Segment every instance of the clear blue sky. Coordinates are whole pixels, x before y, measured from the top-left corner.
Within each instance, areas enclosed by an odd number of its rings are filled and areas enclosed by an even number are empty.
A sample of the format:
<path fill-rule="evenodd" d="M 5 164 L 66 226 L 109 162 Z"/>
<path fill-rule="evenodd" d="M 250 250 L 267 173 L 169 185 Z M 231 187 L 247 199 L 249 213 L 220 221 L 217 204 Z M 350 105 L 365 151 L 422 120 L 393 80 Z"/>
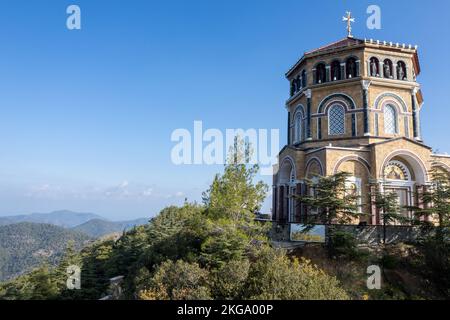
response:
<path fill-rule="evenodd" d="M 449 63 L 450 1 L 374 1 L 229 0 L 129 1 L 71 0 L 47 1 L 0 0 L 0 215 L 16 214 L 66 209 L 95 212 L 113 219 L 155 215 L 166 204 L 180 204 L 186 196 L 191 200 L 200 200 L 214 173 L 221 170 L 220 166 L 174 166 L 170 159 L 172 131 L 177 128 L 192 129 L 194 120 L 202 120 L 206 128 L 280 128 L 282 145 L 286 139 L 284 100 L 288 97 L 289 86 L 283 75 L 303 52 L 344 37 L 345 26 L 341 19 L 346 10 L 351 10 L 358 20 L 353 29 L 355 36 L 419 45 L 422 70 L 420 78 L 425 99 L 422 115 L 422 128 L 426 144 L 450 153 L 449 129 L 450 107 L 447 96 L 450 91 Z M 82 12 L 82 30 L 70 32 L 66 27 L 66 7 L 71 4 L 80 5 Z M 366 29 L 366 7 L 371 4 L 380 5 L 382 12 L 382 30 Z"/>

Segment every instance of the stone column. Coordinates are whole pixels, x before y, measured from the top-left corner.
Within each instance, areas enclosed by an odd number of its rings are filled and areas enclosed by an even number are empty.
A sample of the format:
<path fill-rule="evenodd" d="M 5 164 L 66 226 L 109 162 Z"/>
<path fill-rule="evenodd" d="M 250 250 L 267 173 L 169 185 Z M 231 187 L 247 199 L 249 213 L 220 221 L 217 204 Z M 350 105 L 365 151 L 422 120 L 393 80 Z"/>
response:
<path fill-rule="evenodd" d="M 328 65 L 324 68 L 326 68 L 326 80 L 324 81 L 329 82 L 331 79 L 331 74 L 330 69 L 331 71 L 331 66 Z"/>
<path fill-rule="evenodd" d="M 363 108 L 364 128 L 364 136 L 370 136 L 369 119 L 369 112 L 368 108 L 369 103 L 368 98 L 368 90 L 370 86 L 371 82 L 368 80 L 362 80 L 361 83 L 362 83 L 363 95 Z"/>
<path fill-rule="evenodd" d="M 308 89 L 305 93 L 305 94 L 307 98 L 307 120 L 306 129 L 307 135 L 306 140 L 312 140 L 311 123 L 311 100 L 312 94 L 311 89 Z"/>
<path fill-rule="evenodd" d="M 419 112 L 417 108 L 416 97 L 417 91 L 418 93 L 418 88 L 416 87 L 411 90 L 411 103 L 412 107 L 413 125 L 413 131 L 414 139 L 420 141 L 421 139 L 420 127 L 419 120 Z"/>
<path fill-rule="evenodd" d="M 313 68 L 312 70 L 313 80 L 313 84 L 316 84 L 317 82 L 317 80 L 316 73 L 317 75 L 316 68 Z"/>

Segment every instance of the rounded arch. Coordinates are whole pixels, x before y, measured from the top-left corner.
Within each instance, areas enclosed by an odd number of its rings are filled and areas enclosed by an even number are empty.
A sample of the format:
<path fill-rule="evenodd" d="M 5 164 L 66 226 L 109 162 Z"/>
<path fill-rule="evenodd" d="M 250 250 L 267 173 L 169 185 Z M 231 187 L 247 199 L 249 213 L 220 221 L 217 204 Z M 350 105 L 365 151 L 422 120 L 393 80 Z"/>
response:
<path fill-rule="evenodd" d="M 346 94 L 342 93 L 335 93 L 329 95 L 322 100 L 319 104 L 318 109 L 318 113 L 325 113 L 324 110 L 325 106 L 327 106 L 331 100 L 335 99 L 338 100 L 344 100 L 349 108 L 352 109 L 356 109 L 356 105 L 352 97 Z"/>
<path fill-rule="evenodd" d="M 445 171 L 450 175 L 450 166 L 440 161 L 433 161 L 431 165 L 433 169 L 434 168 L 438 168 L 441 169 Z"/>
<path fill-rule="evenodd" d="M 380 72 L 379 67 L 380 67 L 379 58 L 375 56 L 373 56 L 369 58 L 369 66 L 370 76 L 374 77 L 378 77 L 380 76 Z"/>
<path fill-rule="evenodd" d="M 369 176 L 371 175 L 371 167 L 369 163 L 369 162 L 360 156 L 356 155 L 347 155 L 349 156 L 345 156 L 339 159 L 336 163 L 333 170 L 333 174 L 339 173 L 338 172 L 338 170 L 340 166 L 344 163 L 348 161 L 354 161 L 359 163 L 365 167 L 367 171 Z"/>
<path fill-rule="evenodd" d="M 284 157 L 281 163 L 280 168 L 278 175 L 278 183 L 281 184 L 286 184 L 291 182 L 296 179 L 296 169 L 294 160 L 289 156 L 285 156 L 287 157 Z"/>
<path fill-rule="evenodd" d="M 304 68 L 301 72 L 301 76 L 302 86 L 304 89 L 307 85 L 307 78 L 306 71 Z"/>
<path fill-rule="evenodd" d="M 386 156 L 384 160 L 379 169 L 379 174 L 381 179 L 385 179 L 384 174 L 384 169 L 391 160 L 396 157 L 400 158 L 410 166 L 413 171 L 415 177 L 415 181 L 422 184 L 425 184 L 429 182 L 428 172 L 425 165 L 423 161 L 420 157 L 408 150 L 401 149 L 392 152 Z"/>
<path fill-rule="evenodd" d="M 383 60 L 383 74 L 384 78 L 394 79 L 393 78 L 393 74 L 394 76 L 393 69 L 393 63 L 391 59 L 387 58 Z"/>
<path fill-rule="evenodd" d="M 321 160 L 317 157 L 311 157 L 307 162 L 305 168 L 305 177 L 309 177 L 310 170 L 312 165 L 315 164 L 317 164 L 319 168 L 320 172 L 319 175 L 323 176 L 324 174 L 324 169 Z"/>
<path fill-rule="evenodd" d="M 306 117 L 303 106 L 299 105 L 295 110 L 294 116 L 292 119 L 293 123 L 292 124 L 293 132 L 294 143 L 299 143 L 303 141 L 305 134 L 306 127 L 305 125 Z"/>
<path fill-rule="evenodd" d="M 298 113 L 302 113 L 304 118 L 305 116 L 305 107 L 301 104 L 300 104 L 296 106 L 294 110 L 294 120 L 295 118 Z"/>
<path fill-rule="evenodd" d="M 345 59 L 345 68 L 346 78 L 349 79 L 357 77 L 358 72 L 357 71 L 357 61 L 359 61 L 359 58 L 355 56 L 351 55 Z"/>
<path fill-rule="evenodd" d="M 376 109 L 380 110 L 383 105 L 383 103 L 386 98 L 390 98 L 395 101 L 397 105 L 401 106 L 401 110 L 404 114 L 408 112 L 407 106 L 405 102 L 401 97 L 394 93 L 390 92 L 386 92 L 377 96 L 374 102 L 373 108 Z"/>
<path fill-rule="evenodd" d="M 314 70 L 315 68 L 315 84 L 318 84 L 325 83 L 327 79 L 326 74 L 326 63 L 324 62 L 319 62 L 315 65 Z"/>
<path fill-rule="evenodd" d="M 341 63 L 340 60 L 336 59 L 332 61 L 330 65 L 331 79 L 333 81 L 337 81 L 342 79 L 341 67 Z"/>
<path fill-rule="evenodd" d="M 398 134 L 399 130 L 398 119 L 398 114 L 399 114 L 397 106 L 395 104 L 388 102 L 384 103 L 384 104 L 382 108 L 384 117 L 384 133 L 387 134 Z"/>
<path fill-rule="evenodd" d="M 399 60 L 398 62 L 397 60 L 397 66 L 396 71 L 398 81 L 399 80 L 407 80 L 407 68 L 406 64 L 403 60 Z"/>

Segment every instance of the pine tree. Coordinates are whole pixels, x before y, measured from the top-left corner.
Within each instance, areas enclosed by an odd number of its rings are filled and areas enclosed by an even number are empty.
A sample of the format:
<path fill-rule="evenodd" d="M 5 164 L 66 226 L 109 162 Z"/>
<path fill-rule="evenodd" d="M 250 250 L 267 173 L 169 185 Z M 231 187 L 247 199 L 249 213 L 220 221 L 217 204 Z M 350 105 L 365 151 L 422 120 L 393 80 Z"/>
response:
<path fill-rule="evenodd" d="M 227 163 L 225 167 L 223 175 L 216 175 L 211 186 L 207 191 L 203 193 L 203 201 L 210 216 L 215 216 L 215 218 L 230 218 L 236 221 L 243 219 L 246 220 L 253 220 L 256 214 L 260 209 L 264 199 L 268 190 L 268 186 L 261 181 L 254 184 L 254 180 L 259 169 L 258 164 L 250 165 L 250 156 L 252 153 L 250 145 L 237 135 L 232 149 L 229 153 Z"/>
<path fill-rule="evenodd" d="M 450 178 L 448 173 L 443 171 L 438 168 L 433 168 L 430 173 L 431 179 L 431 184 L 425 192 L 420 197 L 421 202 L 424 204 L 423 208 L 415 207 L 410 207 L 415 213 L 415 223 L 427 226 L 430 226 L 430 220 L 437 223 L 436 234 L 436 238 L 442 240 L 447 239 L 450 226 Z M 426 217 L 426 220 L 421 220 L 420 217 Z"/>
<path fill-rule="evenodd" d="M 383 192 L 379 190 L 378 186 L 375 186 L 375 192 L 371 193 L 371 197 L 376 199 L 374 203 L 378 211 L 381 215 L 381 219 L 383 227 L 383 243 L 386 243 L 386 226 L 392 224 L 408 222 L 408 219 L 400 214 L 401 209 L 399 204 L 398 195 L 396 192 L 392 191 L 387 192 Z"/>
<path fill-rule="evenodd" d="M 308 189 L 313 191 L 309 194 L 300 196 L 293 196 L 312 210 L 317 212 L 312 219 L 310 216 L 306 224 L 309 229 L 315 224 L 319 223 L 328 225 L 333 223 L 346 224 L 351 223 L 362 215 L 359 209 L 362 206 L 359 204 L 360 196 L 356 193 L 352 192 L 348 185 L 350 174 L 346 172 L 341 172 L 331 176 L 317 176 L 316 179 L 308 179 L 307 182 Z"/>

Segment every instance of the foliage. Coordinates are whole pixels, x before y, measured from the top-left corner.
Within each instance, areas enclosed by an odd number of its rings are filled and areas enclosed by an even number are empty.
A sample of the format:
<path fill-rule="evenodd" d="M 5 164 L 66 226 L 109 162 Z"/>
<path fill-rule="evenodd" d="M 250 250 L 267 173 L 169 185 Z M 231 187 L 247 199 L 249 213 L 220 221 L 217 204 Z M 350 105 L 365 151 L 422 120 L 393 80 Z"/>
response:
<path fill-rule="evenodd" d="M 69 230 L 53 225 L 24 222 L 22 223 L 0 226 L 0 281 L 12 278 L 39 266 L 42 262 L 47 262 L 51 265 L 55 265 L 63 255 L 68 243 L 72 242 L 74 250 L 78 250 L 91 239 L 82 233 Z"/>
<path fill-rule="evenodd" d="M 436 221 L 437 223 L 437 228 L 436 237 L 443 241 L 446 239 L 448 241 L 448 236 L 450 225 L 450 179 L 449 174 L 435 167 L 432 170 L 430 174 L 431 178 L 431 184 L 421 196 L 421 201 L 424 205 L 423 208 L 415 207 L 410 208 L 415 212 L 417 218 L 416 223 L 428 225 L 427 221 L 420 220 L 420 217 L 427 217 L 427 220 Z"/>
<path fill-rule="evenodd" d="M 433 237 L 430 237 L 421 243 L 420 248 L 424 257 L 423 267 L 422 269 L 425 273 L 428 276 L 437 284 L 441 292 L 449 299 L 450 297 L 450 242 Z"/>
<path fill-rule="evenodd" d="M 240 137 L 236 137 L 233 149 L 228 158 L 228 162 L 224 169 L 223 175 L 216 175 L 209 189 L 203 193 L 203 200 L 206 207 L 208 215 L 214 218 L 225 218 L 237 221 L 249 221 L 254 219 L 255 215 L 260 209 L 264 199 L 268 190 L 268 186 L 261 181 L 254 184 L 254 179 L 259 169 L 258 165 L 249 165 L 249 159 L 250 146 L 243 141 Z"/>
<path fill-rule="evenodd" d="M 30 297 L 28 286 L 34 287 L 41 284 L 35 294 L 50 299 L 99 299 L 108 292 L 109 279 L 121 275 L 125 277 L 122 284 L 125 298 L 153 300 L 158 299 L 252 299 L 260 298 L 275 299 L 289 298 L 296 299 L 343 299 L 348 298 L 337 281 L 306 261 L 291 260 L 286 254 L 271 247 L 267 236 L 268 226 L 264 226 L 254 218 L 261 205 L 268 187 L 261 182 L 254 183 L 257 167 L 239 163 L 239 157 L 229 156 L 235 160 L 226 165 L 223 175 L 217 175 L 209 190 L 204 195 L 204 205 L 186 203 L 180 207 L 167 207 L 146 225 L 137 227 L 125 233 L 118 239 L 105 239 L 91 244 L 75 255 L 69 249 L 57 268 L 49 271 L 49 276 L 23 278 L 13 282 L 9 287 L 0 287 L 0 297 L 20 299 Z M 81 266 L 81 290 L 66 290 L 63 284 L 65 268 L 70 262 Z M 241 146 L 236 139 L 235 152 Z M 55 282 L 45 283 L 45 278 Z"/>
<path fill-rule="evenodd" d="M 331 257 L 344 258 L 350 260 L 360 260 L 363 258 L 367 257 L 367 252 L 358 249 L 358 242 L 354 235 L 350 233 L 341 231 L 331 231 L 328 243 L 328 250 Z"/>
<path fill-rule="evenodd" d="M 361 216 L 359 202 L 360 196 L 349 189 L 348 184 L 349 173 L 344 172 L 340 172 L 331 176 L 319 176 L 314 179 L 307 180 L 308 189 L 313 191 L 309 195 L 294 196 L 314 211 L 318 211 L 316 215 L 309 215 L 313 217 L 307 223 L 311 228 L 315 223 L 329 224 L 336 223 L 343 224 L 350 223 Z"/>
<path fill-rule="evenodd" d="M 262 250 L 256 262 L 251 265 L 244 298 L 253 299 L 286 300 L 317 300 L 321 299 L 334 300 L 348 299 L 346 292 L 339 287 L 339 282 L 333 277 L 329 276 L 306 260 L 289 259 L 284 252 L 267 247 Z"/>
<path fill-rule="evenodd" d="M 167 260 L 158 267 L 150 281 L 150 287 L 140 292 L 139 297 L 145 300 L 170 300 L 206 300 L 211 299 L 208 283 L 209 272 L 195 263 L 188 263 L 181 260 L 174 262 L 170 260 Z"/>

